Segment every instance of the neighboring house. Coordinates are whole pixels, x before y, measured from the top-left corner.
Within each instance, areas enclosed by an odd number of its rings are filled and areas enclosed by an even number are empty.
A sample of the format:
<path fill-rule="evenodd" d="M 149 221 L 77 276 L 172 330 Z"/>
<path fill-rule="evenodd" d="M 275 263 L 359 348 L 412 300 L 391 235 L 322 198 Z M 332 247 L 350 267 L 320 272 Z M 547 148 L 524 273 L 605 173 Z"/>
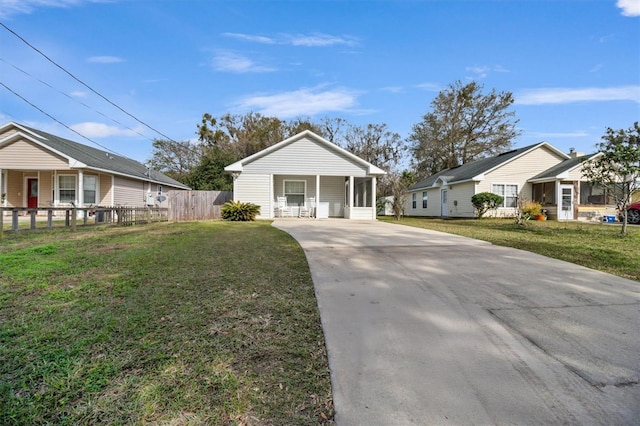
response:
<path fill-rule="evenodd" d="M 1 206 L 8 207 L 26 207 L 33 208 L 78 206 L 76 207 L 101 206 L 126 206 L 135 207 L 151 205 L 166 207 L 166 193 L 171 190 L 189 189 L 188 187 L 131 159 L 100 150 L 22 125 L 10 122 L 0 127 L 0 195 L 3 195 Z"/>
<path fill-rule="evenodd" d="M 541 203 L 551 219 L 570 220 L 581 218 L 590 218 L 615 212 L 613 201 L 602 189 L 588 183 L 582 176 L 583 163 L 595 155 L 584 156 L 574 152 L 566 154 L 546 142 L 542 142 L 442 171 L 410 186 L 404 213 L 409 216 L 455 217 L 475 217 L 475 210 L 470 200 L 473 195 L 483 192 L 491 192 L 504 196 L 503 204 L 498 209 L 488 212 L 487 216 L 507 217 L 514 216 L 518 198 L 537 201 Z"/>
<path fill-rule="evenodd" d="M 273 218 L 278 212 L 278 198 L 286 197 L 287 207 L 291 209 L 294 216 L 303 209 L 312 207 L 316 204 L 317 217 L 342 217 L 350 219 L 365 219 L 372 220 L 376 218 L 376 179 L 386 174 L 386 172 L 306 129 L 300 133 L 226 167 L 225 170 L 233 175 L 234 179 L 233 199 L 237 201 L 249 202 L 259 205 L 261 209 L 259 218 Z"/>

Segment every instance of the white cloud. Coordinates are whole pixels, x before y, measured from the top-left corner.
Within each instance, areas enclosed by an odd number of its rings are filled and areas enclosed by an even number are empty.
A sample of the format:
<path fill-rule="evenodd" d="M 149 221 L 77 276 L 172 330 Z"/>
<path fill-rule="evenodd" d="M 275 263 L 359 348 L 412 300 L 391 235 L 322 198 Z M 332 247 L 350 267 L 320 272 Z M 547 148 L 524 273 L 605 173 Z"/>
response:
<path fill-rule="evenodd" d="M 113 136 L 137 136 L 142 129 L 137 130 L 126 129 L 95 122 L 85 122 L 79 123 L 70 126 L 71 129 L 89 138 L 99 138 Z"/>
<path fill-rule="evenodd" d="M 405 88 L 401 86 L 389 86 L 385 87 L 382 87 L 380 90 L 384 92 L 392 93 L 394 94 L 403 93 L 405 92 Z"/>
<path fill-rule="evenodd" d="M 248 111 L 255 111 L 268 116 L 275 116 L 281 118 L 288 118 L 302 116 L 313 116 L 319 114 L 331 112 L 348 111 L 357 104 L 357 93 L 351 90 L 340 88 L 323 91 L 316 89 L 303 88 L 295 91 L 274 94 L 249 96 L 241 100 L 236 106 L 237 109 Z"/>
<path fill-rule="evenodd" d="M 622 87 L 599 88 L 560 88 L 530 89 L 524 90 L 514 96 L 516 104 L 527 105 L 562 104 L 581 102 L 622 101 L 628 101 L 640 103 L 640 86 L 620 86 Z"/>
<path fill-rule="evenodd" d="M 238 73 L 253 73 L 272 72 L 277 70 L 274 68 L 268 67 L 255 64 L 251 59 L 231 51 L 218 51 L 212 60 L 211 64 L 216 71 L 220 71 Z"/>
<path fill-rule="evenodd" d="M 554 138 L 572 138 L 585 137 L 590 136 L 590 133 L 583 131 L 576 131 L 572 132 L 527 132 L 527 136 L 544 139 L 547 138 L 551 139 Z"/>
<path fill-rule="evenodd" d="M 258 36 L 246 34 L 236 33 L 223 33 L 222 35 L 226 37 L 234 38 L 245 41 L 255 42 L 263 44 L 276 44 L 277 42 L 273 39 L 269 37 L 263 36 Z"/>
<path fill-rule="evenodd" d="M 486 78 L 490 72 L 497 72 L 506 73 L 510 71 L 500 65 L 489 66 L 483 65 L 485 66 L 479 66 L 475 66 L 467 67 L 466 70 L 470 72 L 474 73 L 476 78 Z"/>
<path fill-rule="evenodd" d="M 355 39 L 350 37 L 341 37 L 318 33 L 311 35 L 302 35 L 288 36 L 289 43 L 295 46 L 317 47 L 321 47 L 337 45 L 355 46 L 357 43 Z"/>
<path fill-rule="evenodd" d="M 70 94 L 70 96 L 78 98 L 82 98 L 87 96 L 88 93 L 83 91 L 72 91 Z"/>
<path fill-rule="evenodd" d="M 415 87 L 422 90 L 433 92 L 439 92 L 443 89 L 440 85 L 433 83 L 421 83 L 415 86 Z"/>
<path fill-rule="evenodd" d="M 310 47 L 322 47 L 340 45 L 354 46 L 358 43 L 356 38 L 348 36 L 336 36 L 320 33 L 316 33 L 309 35 L 300 34 L 296 35 L 288 34 L 280 34 L 276 38 L 265 36 L 254 35 L 239 33 L 223 33 L 222 36 L 233 38 L 240 40 L 265 44 L 273 44 L 288 45 Z"/>
<path fill-rule="evenodd" d="M 630 17 L 640 16 L 640 0 L 618 0 L 616 4 L 622 11 L 622 15 Z"/>
<path fill-rule="evenodd" d="M 0 0 L 0 17 L 3 18 L 13 15 L 20 14 L 28 14 L 32 13 L 34 9 L 41 7 L 54 7 L 63 8 L 70 7 L 87 3 L 101 3 L 108 0 Z"/>
<path fill-rule="evenodd" d="M 117 63 L 124 62 L 124 59 L 119 57 L 111 56 L 95 56 L 87 58 L 87 62 L 96 63 L 104 63 L 102 64 Z"/>

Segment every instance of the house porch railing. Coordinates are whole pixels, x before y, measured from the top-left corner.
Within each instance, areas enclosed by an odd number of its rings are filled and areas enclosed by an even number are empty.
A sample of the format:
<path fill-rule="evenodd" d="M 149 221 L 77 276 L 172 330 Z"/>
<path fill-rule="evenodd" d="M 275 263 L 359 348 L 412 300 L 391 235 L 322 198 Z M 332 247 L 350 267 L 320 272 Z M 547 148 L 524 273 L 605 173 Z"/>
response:
<path fill-rule="evenodd" d="M 0 233 L 4 231 L 13 231 L 61 228 L 69 228 L 74 232 L 77 226 L 103 225 L 108 224 L 127 226 L 137 224 L 168 221 L 168 209 L 155 207 L 94 207 L 90 208 L 54 207 L 29 208 L 23 207 L 0 207 Z"/>

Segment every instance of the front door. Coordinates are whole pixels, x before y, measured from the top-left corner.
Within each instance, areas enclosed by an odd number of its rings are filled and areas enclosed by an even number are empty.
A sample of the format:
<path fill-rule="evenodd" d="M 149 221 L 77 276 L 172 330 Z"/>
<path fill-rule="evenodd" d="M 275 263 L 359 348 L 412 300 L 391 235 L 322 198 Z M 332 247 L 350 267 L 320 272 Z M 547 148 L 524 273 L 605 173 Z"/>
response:
<path fill-rule="evenodd" d="M 574 218 L 573 188 L 573 185 L 560 185 L 560 194 L 558 220 L 573 220 Z"/>
<path fill-rule="evenodd" d="M 27 181 L 27 208 L 38 208 L 38 178 L 28 178 Z"/>
<path fill-rule="evenodd" d="M 448 203 L 448 190 L 444 189 L 442 190 L 441 191 L 441 216 L 446 217 L 444 216 L 448 216 L 449 212 Z"/>

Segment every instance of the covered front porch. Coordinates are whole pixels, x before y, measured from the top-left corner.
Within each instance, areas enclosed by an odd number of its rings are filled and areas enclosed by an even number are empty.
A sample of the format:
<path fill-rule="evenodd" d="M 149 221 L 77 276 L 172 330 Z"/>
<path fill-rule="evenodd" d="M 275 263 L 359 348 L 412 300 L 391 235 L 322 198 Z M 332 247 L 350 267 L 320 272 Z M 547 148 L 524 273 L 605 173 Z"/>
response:
<path fill-rule="evenodd" d="M 113 176 L 96 173 L 87 173 L 82 170 L 40 170 L 0 169 L 0 207 L 24 207 L 33 209 L 59 207 L 85 207 L 97 205 L 112 205 L 113 189 Z"/>
<path fill-rule="evenodd" d="M 337 218 L 375 220 L 376 216 L 375 204 L 376 183 L 376 177 L 372 176 L 364 177 L 346 176 L 306 175 L 295 175 L 273 174 L 270 177 L 270 187 L 268 214 L 269 219 L 286 215 L 293 217 L 300 217 L 309 212 L 308 216 L 318 218 Z M 286 200 L 286 210 L 282 209 L 282 199 Z M 267 216 L 263 210 L 262 217 Z"/>

